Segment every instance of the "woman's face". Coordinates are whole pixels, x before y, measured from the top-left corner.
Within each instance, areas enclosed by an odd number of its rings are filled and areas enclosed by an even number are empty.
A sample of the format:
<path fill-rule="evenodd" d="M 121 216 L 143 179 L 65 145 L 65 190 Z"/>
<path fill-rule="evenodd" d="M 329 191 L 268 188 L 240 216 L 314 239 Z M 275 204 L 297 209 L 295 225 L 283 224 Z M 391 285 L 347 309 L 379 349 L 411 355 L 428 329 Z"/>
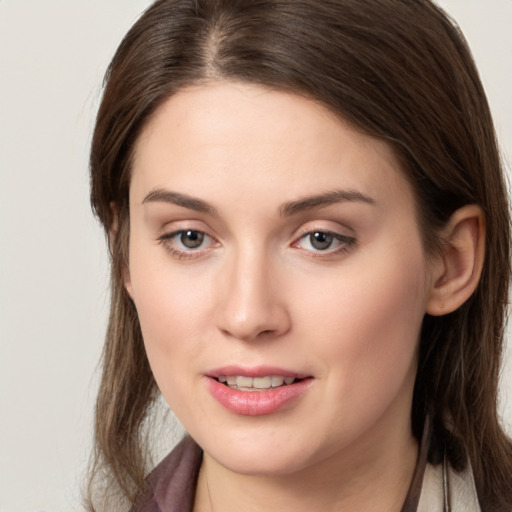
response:
<path fill-rule="evenodd" d="M 410 434 L 410 415 L 419 333 L 431 284 L 416 218 L 413 194 L 388 145 L 357 132 L 320 106 L 299 96 L 241 84 L 221 83 L 185 89 L 169 99 L 157 112 L 143 132 L 136 146 L 130 195 L 130 243 L 126 287 L 135 302 L 150 364 L 161 392 L 186 429 L 212 458 L 231 470 L 251 474 L 289 474 L 330 459 L 360 460 L 390 449 Z"/>

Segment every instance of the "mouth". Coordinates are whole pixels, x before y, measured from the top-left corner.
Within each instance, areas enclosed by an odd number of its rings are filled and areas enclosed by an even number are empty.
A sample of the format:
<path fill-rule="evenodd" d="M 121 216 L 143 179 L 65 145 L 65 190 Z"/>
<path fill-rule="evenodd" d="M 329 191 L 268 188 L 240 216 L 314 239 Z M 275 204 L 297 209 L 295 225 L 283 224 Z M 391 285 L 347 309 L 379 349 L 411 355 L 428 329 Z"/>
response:
<path fill-rule="evenodd" d="M 239 375 L 219 375 L 217 378 L 213 377 L 214 379 L 228 387 L 235 390 L 251 392 L 257 392 L 268 391 L 273 389 L 291 385 L 304 380 L 293 376 L 287 376 L 275 375 L 259 377 L 254 377 Z"/>
<path fill-rule="evenodd" d="M 231 412 L 239 415 L 252 416 L 268 415 L 293 406 L 311 389 L 314 379 L 311 375 L 298 373 L 277 367 L 268 366 L 252 367 L 230 366 L 217 369 L 206 375 L 209 390 L 212 396 L 223 406 Z"/>

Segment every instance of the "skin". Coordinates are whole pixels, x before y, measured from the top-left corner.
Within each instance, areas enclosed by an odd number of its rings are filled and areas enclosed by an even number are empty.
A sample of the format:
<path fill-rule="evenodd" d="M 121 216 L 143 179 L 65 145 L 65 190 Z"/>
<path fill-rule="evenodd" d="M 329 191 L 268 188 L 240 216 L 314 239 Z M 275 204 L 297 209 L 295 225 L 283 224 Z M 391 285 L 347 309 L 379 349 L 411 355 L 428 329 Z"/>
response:
<path fill-rule="evenodd" d="M 399 511 L 408 489 L 417 458 L 417 444 L 411 433 L 410 416 L 420 325 L 434 293 L 441 266 L 428 262 L 417 223 L 414 196 L 389 146 L 358 132 L 316 103 L 298 96 L 254 86 L 222 82 L 185 89 L 167 100 L 152 118 L 137 141 L 130 192 L 130 247 L 125 283 L 137 309 L 151 367 L 160 390 L 180 421 L 205 452 L 197 489 L 195 511 L 330 510 Z M 306 392 L 277 413 L 247 417 L 227 410 L 210 395 L 206 376 L 212 369 L 227 365 L 273 365 L 313 377 Z M 336 190 L 356 192 L 367 199 L 344 200 L 282 215 L 284 204 Z M 205 202 L 215 211 L 198 211 L 196 205 L 171 203 L 154 191 L 179 193 Z M 189 250 L 181 244 L 178 230 L 193 230 L 207 234 L 201 247 Z M 327 250 L 316 250 L 308 233 L 329 231 L 339 236 Z"/>

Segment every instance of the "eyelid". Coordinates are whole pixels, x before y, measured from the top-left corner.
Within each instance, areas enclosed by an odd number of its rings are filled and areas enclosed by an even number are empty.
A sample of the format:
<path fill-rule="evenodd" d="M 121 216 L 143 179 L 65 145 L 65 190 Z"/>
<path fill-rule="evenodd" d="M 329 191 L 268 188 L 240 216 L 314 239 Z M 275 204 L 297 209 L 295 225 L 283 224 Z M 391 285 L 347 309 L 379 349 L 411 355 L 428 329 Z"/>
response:
<path fill-rule="evenodd" d="M 209 234 L 205 229 L 201 229 L 194 227 L 189 224 L 183 224 L 183 227 L 179 227 L 163 232 L 157 239 L 158 243 L 162 245 L 172 256 L 178 259 L 193 259 L 203 257 L 214 248 L 219 246 L 220 244 L 216 238 Z M 210 240 L 208 247 L 190 248 L 180 248 L 173 244 L 173 239 L 178 236 L 189 231 L 200 233 L 206 238 Z"/>
<path fill-rule="evenodd" d="M 356 240 L 354 237 L 345 235 L 331 231 L 325 230 L 313 230 L 305 233 L 298 238 L 296 240 L 293 245 L 298 243 L 301 240 L 308 236 L 318 233 L 326 234 L 341 242 L 344 242 L 351 245 L 355 244 Z M 329 252 L 328 250 L 324 251 L 317 250 L 320 252 Z"/>
<path fill-rule="evenodd" d="M 355 230 L 348 224 L 346 224 L 338 220 L 322 219 L 320 218 L 315 220 L 303 222 L 295 232 L 297 236 L 301 236 L 301 233 L 305 234 L 316 231 L 321 232 L 327 232 L 347 236 L 355 236 Z"/>
<path fill-rule="evenodd" d="M 344 253 L 349 251 L 356 245 L 358 241 L 353 230 L 347 226 L 335 228 L 320 225 L 316 222 L 301 226 L 294 237 L 294 241 L 291 245 L 294 247 L 304 251 L 313 257 L 324 258 L 335 255 L 339 253 Z M 306 237 L 316 233 L 322 233 L 331 236 L 339 242 L 338 246 L 334 248 L 329 248 L 324 250 L 318 249 L 317 250 L 304 248 L 300 246 L 301 241 Z M 350 234 L 343 233 L 343 231 L 350 231 Z"/>

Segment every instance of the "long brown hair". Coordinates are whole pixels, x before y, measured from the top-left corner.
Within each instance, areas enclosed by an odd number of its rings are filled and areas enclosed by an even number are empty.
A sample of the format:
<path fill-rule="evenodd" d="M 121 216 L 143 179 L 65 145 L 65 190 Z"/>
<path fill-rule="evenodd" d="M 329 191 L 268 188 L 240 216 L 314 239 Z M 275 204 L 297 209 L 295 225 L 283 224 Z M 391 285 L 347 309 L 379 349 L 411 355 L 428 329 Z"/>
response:
<path fill-rule="evenodd" d="M 110 476 L 109 486 L 131 501 L 140 490 L 147 471 L 147 427 L 158 392 L 146 357 L 136 312 L 122 284 L 122 270 L 126 264 L 129 229 L 128 193 L 134 143 L 153 113 L 170 96 L 184 86 L 220 79 L 252 83 L 300 94 L 318 101 L 365 133 L 387 142 L 394 150 L 416 194 L 420 224 L 427 252 L 437 249 L 439 231 L 456 209 L 467 204 L 481 205 L 486 217 L 486 255 L 482 277 L 475 293 L 459 310 L 442 317 L 425 317 L 421 334 L 419 363 L 412 410 L 412 427 L 418 436 L 425 416 L 431 415 L 437 447 L 446 453 L 455 469 L 463 469 L 468 459 L 472 466 L 480 500 L 487 510 L 512 508 L 512 447 L 497 418 L 497 390 L 510 269 L 509 209 L 493 125 L 483 87 L 462 33 L 442 10 L 427 0 L 160 0 L 154 3 L 125 36 L 107 71 L 103 96 L 91 146 L 91 202 L 108 236 L 112 262 L 111 312 L 103 357 L 103 373 L 96 406 L 95 449 L 89 498 L 98 475 Z M 436 450 L 431 451 L 430 460 L 436 463 Z"/>

